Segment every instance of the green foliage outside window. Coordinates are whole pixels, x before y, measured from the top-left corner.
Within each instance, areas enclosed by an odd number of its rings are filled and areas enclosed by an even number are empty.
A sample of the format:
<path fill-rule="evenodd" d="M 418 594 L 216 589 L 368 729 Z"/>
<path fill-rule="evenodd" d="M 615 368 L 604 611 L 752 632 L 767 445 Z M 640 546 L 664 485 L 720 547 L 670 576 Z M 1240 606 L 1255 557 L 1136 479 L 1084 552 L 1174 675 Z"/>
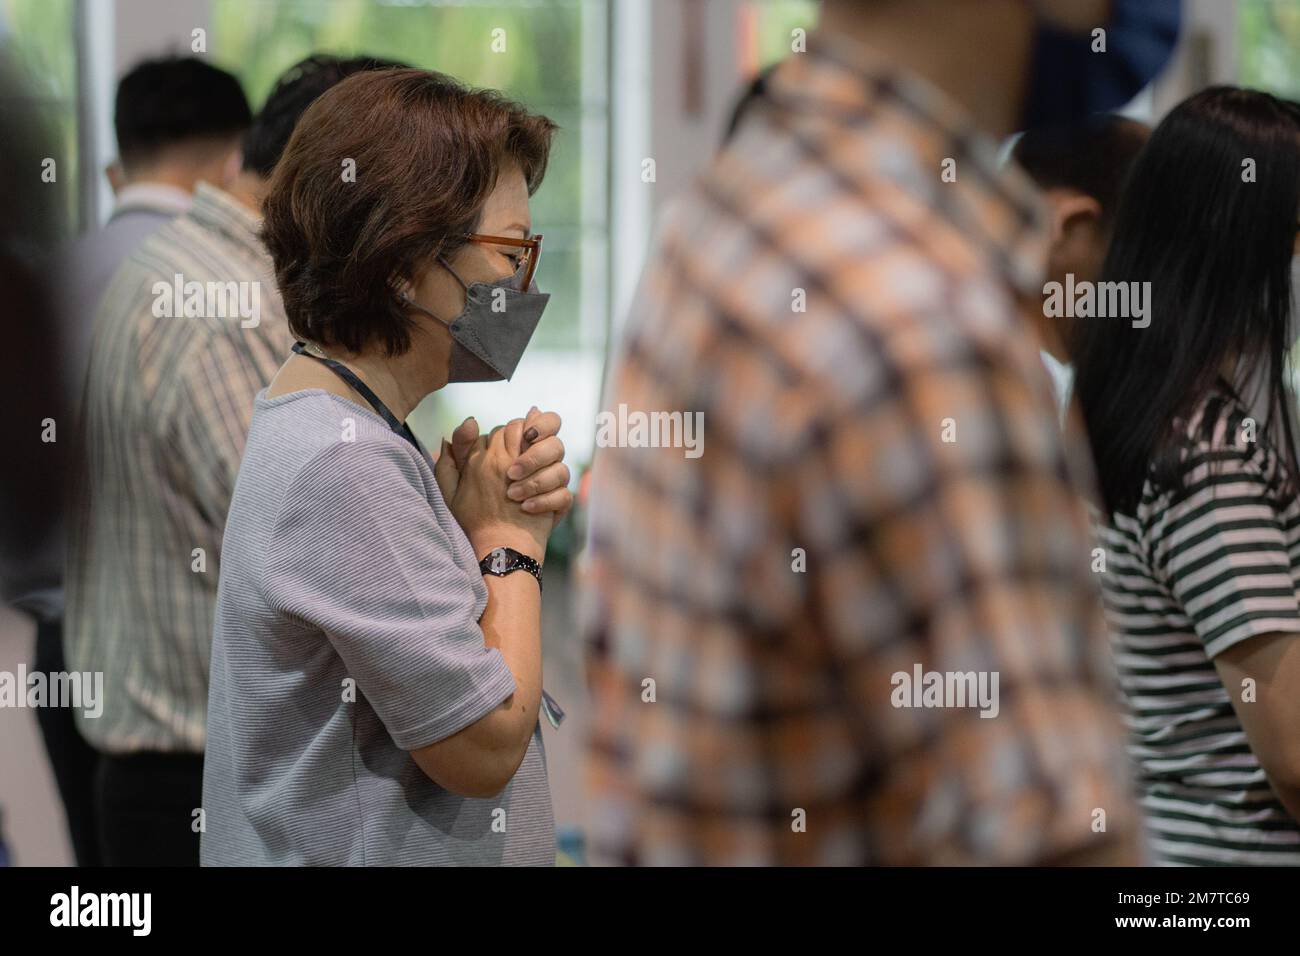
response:
<path fill-rule="evenodd" d="M 50 225 L 55 233 L 66 235 L 75 232 L 77 169 L 77 67 L 73 24 L 74 0 L 0 0 L 0 42 L 5 44 L 7 61 L 17 70 L 25 85 L 24 94 L 30 98 L 31 115 L 44 125 L 44 132 L 57 147 L 54 151 L 56 182 L 41 185 L 57 191 L 57 199 L 47 205 L 59 221 Z"/>
<path fill-rule="evenodd" d="M 810 34 L 816 23 L 819 4 L 814 0 L 751 0 L 757 15 L 757 42 L 759 66 L 764 67 L 791 54 L 792 34 L 797 27 Z"/>
<path fill-rule="evenodd" d="M 1240 0 L 1238 11 L 1238 53 L 1240 60 L 1240 84 L 1262 89 L 1291 98 L 1300 98 L 1300 4 L 1292 0 Z"/>

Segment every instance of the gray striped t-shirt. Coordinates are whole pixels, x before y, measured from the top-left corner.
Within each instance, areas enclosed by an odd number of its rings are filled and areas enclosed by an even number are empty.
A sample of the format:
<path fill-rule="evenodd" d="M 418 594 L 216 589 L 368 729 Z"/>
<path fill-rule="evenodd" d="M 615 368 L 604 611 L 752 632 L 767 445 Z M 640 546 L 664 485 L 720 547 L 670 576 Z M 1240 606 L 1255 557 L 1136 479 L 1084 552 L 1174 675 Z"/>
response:
<path fill-rule="evenodd" d="M 427 778 L 407 752 L 450 736 L 489 713 L 514 691 L 514 680 L 498 650 L 486 648 L 478 622 L 488 598 L 473 549 L 443 500 L 427 459 L 369 410 L 321 390 L 307 390 L 269 399 L 259 394 L 225 529 L 212 655 L 203 796 L 206 825 L 201 844 L 203 865 L 307 864 L 311 865 L 554 864 L 554 827 L 539 726 L 513 781 L 497 797 L 478 799 L 455 796 Z"/>
<path fill-rule="evenodd" d="M 1157 488 L 1149 478 L 1135 515 L 1119 515 L 1100 530 L 1108 564 L 1102 580 L 1121 686 L 1126 698 L 1132 753 L 1139 770 L 1141 801 L 1158 861 L 1173 865 L 1300 865 L 1300 827 L 1280 804 L 1248 742 L 1230 694 L 1241 704 L 1242 687 L 1224 687 L 1212 659 L 1241 642 L 1270 633 L 1300 634 L 1300 501 L 1281 492 L 1277 455 L 1245 424 L 1249 413 L 1233 397 L 1215 393 L 1187 423 L 1182 489 Z"/>

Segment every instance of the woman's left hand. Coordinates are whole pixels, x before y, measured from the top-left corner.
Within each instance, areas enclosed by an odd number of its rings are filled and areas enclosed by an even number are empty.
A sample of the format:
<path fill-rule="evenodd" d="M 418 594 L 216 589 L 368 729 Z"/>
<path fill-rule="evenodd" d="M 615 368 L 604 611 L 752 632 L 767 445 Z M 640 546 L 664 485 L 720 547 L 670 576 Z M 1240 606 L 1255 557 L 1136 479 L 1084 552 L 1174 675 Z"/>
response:
<path fill-rule="evenodd" d="M 525 419 L 520 455 L 507 470 L 507 478 L 512 482 L 507 488 L 507 498 L 521 502 L 524 510 L 536 514 L 552 512 L 557 523 L 571 509 L 574 495 L 567 489 L 571 473 L 564 461 L 565 448 L 558 434 L 562 423 L 559 415 L 554 412 L 542 412 L 534 405 Z"/>
<path fill-rule="evenodd" d="M 570 473 L 563 461 L 565 450 L 558 434 L 562 423 L 559 414 L 552 412 L 541 412 L 535 405 L 526 416 L 520 454 L 507 470 L 507 496 L 512 500 L 520 502 L 524 510 L 533 514 L 552 512 L 557 523 L 570 509 L 574 499 L 568 488 Z M 440 460 L 441 468 L 435 468 L 435 474 L 445 499 L 450 500 L 454 495 L 459 473 L 480 436 L 477 421 L 469 417 L 454 432 L 450 444 L 444 440 Z M 455 468 L 448 468 L 444 459 L 449 453 Z"/>

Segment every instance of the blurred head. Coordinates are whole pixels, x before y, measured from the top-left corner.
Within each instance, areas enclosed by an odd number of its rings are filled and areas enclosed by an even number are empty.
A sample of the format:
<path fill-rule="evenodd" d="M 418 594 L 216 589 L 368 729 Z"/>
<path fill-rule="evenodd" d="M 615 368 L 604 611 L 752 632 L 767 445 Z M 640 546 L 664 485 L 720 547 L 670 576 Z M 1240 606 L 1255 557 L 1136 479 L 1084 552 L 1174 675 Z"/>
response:
<path fill-rule="evenodd" d="M 1042 190 L 1048 203 L 1051 231 L 1047 279 L 1063 283 L 1071 273 L 1077 281 L 1096 282 L 1105 256 L 1121 190 L 1136 157 L 1147 140 L 1150 131 L 1144 124 L 1115 115 L 1103 115 L 1072 124 L 1043 127 L 1026 132 L 1016 143 L 1012 156 Z M 1055 354 L 1069 334 L 1068 329 L 1046 329 L 1049 347 Z"/>
<path fill-rule="evenodd" d="M 236 77 L 195 57 L 146 60 L 127 73 L 119 83 L 115 100 L 114 121 L 119 157 L 106 172 L 115 192 L 134 182 L 165 182 L 191 191 L 200 179 L 224 186 L 237 171 L 240 140 L 251 123 L 250 108 Z"/>
<path fill-rule="evenodd" d="M 1076 367 L 1075 391 L 1084 414 L 1108 511 L 1132 511 L 1150 466 L 1165 480 L 1177 482 L 1179 442 L 1173 422 L 1193 411 L 1220 377 L 1237 387 L 1247 380 L 1258 383 L 1259 394 L 1242 397 L 1280 410 L 1290 406 L 1285 389 L 1287 356 L 1294 342 L 1292 272 L 1300 213 L 1300 109 L 1265 93 L 1218 86 L 1204 90 L 1178 105 L 1156 129 L 1135 163 L 1116 216 L 1112 241 L 1103 265 L 1103 282 L 1150 282 L 1150 325 L 1141 329 L 1122 319 L 1076 320 L 1071 351 Z M 1270 415 L 1263 429 L 1290 468 L 1296 460 L 1290 415 Z"/>
<path fill-rule="evenodd" d="M 1012 156 L 1043 191 L 1049 206 L 1052 231 L 1049 277 L 1063 280 L 1066 272 L 1090 281 L 1097 279 L 1107 247 L 1123 184 L 1151 131 L 1144 124 L 1116 115 L 1105 115 L 1068 125 L 1045 127 L 1027 132 L 1017 142 Z"/>
<path fill-rule="evenodd" d="M 407 67 L 404 63 L 368 56 L 344 58 L 317 53 L 293 65 L 278 78 L 247 133 L 243 145 L 243 170 L 262 179 L 269 179 L 288 143 L 296 125 L 307 109 L 317 98 L 349 76 L 361 72 Z"/>
<path fill-rule="evenodd" d="M 379 351 L 395 356 L 417 348 L 439 374 L 434 389 L 445 383 L 452 342 L 447 326 L 466 308 L 466 285 L 502 280 L 516 273 L 522 250 L 505 244 L 469 240 L 471 234 L 524 240 L 533 230 L 528 201 L 544 177 L 555 124 L 490 91 L 473 90 L 439 73 L 408 69 L 353 76 L 325 94 L 303 116 L 274 175 L 264 206 L 264 239 L 274 259 L 278 283 L 293 334 L 330 350 L 356 355 Z M 352 182 L 344 175 L 347 159 L 354 162 Z"/>

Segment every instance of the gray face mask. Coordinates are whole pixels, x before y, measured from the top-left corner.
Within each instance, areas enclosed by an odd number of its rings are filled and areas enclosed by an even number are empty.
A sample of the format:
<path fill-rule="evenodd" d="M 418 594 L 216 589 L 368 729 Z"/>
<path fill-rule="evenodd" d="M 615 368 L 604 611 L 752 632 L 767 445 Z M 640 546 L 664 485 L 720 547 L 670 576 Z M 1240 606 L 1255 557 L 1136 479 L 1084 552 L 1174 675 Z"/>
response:
<path fill-rule="evenodd" d="M 441 263 L 465 289 L 466 299 L 462 312 L 451 322 L 447 322 L 416 303 L 408 295 L 403 298 L 408 306 L 446 325 L 454 341 L 449 367 L 448 382 L 483 382 L 507 380 L 512 377 L 551 296 L 538 292 L 535 281 L 527 291 L 520 291 L 517 286 L 521 280 L 522 268 L 512 275 L 490 283 L 476 282 L 467 285 L 441 257 Z"/>

